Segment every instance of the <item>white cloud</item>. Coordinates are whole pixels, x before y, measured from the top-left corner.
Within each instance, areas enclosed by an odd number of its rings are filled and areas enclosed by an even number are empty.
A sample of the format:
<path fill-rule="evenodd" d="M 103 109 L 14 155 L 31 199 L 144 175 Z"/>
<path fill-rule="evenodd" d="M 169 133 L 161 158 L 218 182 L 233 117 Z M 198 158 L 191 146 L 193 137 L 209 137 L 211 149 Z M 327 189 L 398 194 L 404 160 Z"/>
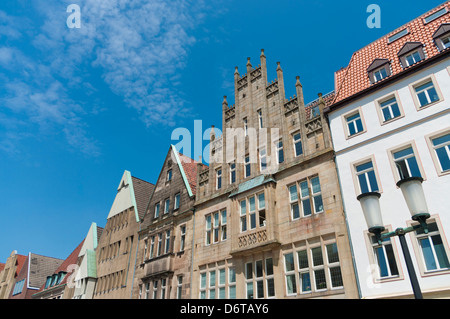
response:
<path fill-rule="evenodd" d="M 8 73 L 3 93 L 0 93 L 0 102 L 21 120 L 26 116 L 30 123 L 41 127 L 55 125 L 61 127 L 70 145 L 86 150 L 91 154 L 98 154 L 96 142 L 89 138 L 88 127 L 83 124 L 83 114 L 96 111 L 75 98 L 70 92 L 94 86 L 86 82 L 92 70 L 100 72 L 105 83 L 129 106 L 135 109 L 146 126 L 176 125 L 178 119 L 189 116 L 190 111 L 179 87 L 179 72 L 184 68 L 190 49 L 196 40 L 192 33 L 216 0 L 208 3 L 201 0 L 75 0 L 81 9 L 81 29 L 69 29 L 66 24 L 67 15 L 66 8 L 74 0 L 35 0 L 33 4 L 40 19 L 29 20 L 35 27 L 26 27 L 14 23 L 15 19 L 0 11 L 0 24 L 5 27 L 0 34 L 0 39 L 7 34 L 14 40 L 29 37 L 30 45 L 23 50 L 23 41 L 21 46 L 5 46 L 0 48 L 0 64 Z"/>

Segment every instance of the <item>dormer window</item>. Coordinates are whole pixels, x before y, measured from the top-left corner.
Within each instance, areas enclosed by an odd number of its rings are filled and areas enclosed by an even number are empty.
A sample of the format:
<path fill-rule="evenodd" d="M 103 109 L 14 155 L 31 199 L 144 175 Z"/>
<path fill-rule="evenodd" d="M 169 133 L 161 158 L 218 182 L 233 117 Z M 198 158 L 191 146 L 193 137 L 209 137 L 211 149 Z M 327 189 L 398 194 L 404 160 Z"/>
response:
<path fill-rule="evenodd" d="M 398 53 L 399 58 L 404 69 L 405 68 L 411 66 L 417 63 L 425 58 L 425 56 L 423 48 L 423 44 L 420 42 L 407 42 Z"/>
<path fill-rule="evenodd" d="M 391 75 L 391 71 L 388 59 L 375 59 L 370 65 L 367 70 L 369 78 L 372 84 L 377 82 Z"/>
<path fill-rule="evenodd" d="M 436 31 L 433 35 L 433 38 L 436 45 L 440 51 L 444 50 L 450 47 L 450 23 L 445 23 L 447 24 L 442 24 Z"/>

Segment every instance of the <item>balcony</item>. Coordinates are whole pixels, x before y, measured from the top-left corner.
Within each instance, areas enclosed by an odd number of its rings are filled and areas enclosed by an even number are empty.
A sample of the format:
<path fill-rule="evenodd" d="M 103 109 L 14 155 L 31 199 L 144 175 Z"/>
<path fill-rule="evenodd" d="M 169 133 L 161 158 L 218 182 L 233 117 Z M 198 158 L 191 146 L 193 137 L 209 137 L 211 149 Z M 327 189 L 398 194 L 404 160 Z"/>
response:
<path fill-rule="evenodd" d="M 173 272 L 172 267 L 173 269 L 173 255 L 172 253 L 168 253 L 151 259 L 146 260 L 143 264 L 144 268 L 144 277 L 149 277 L 158 275 L 164 273 L 169 273 Z"/>
<path fill-rule="evenodd" d="M 279 241 L 275 238 L 271 238 L 270 233 L 265 229 L 258 229 L 254 230 L 238 235 L 236 239 L 233 240 L 231 255 L 237 255 L 244 254 L 250 251 L 258 249 L 262 250 L 271 249 L 275 247 L 280 245 Z"/>

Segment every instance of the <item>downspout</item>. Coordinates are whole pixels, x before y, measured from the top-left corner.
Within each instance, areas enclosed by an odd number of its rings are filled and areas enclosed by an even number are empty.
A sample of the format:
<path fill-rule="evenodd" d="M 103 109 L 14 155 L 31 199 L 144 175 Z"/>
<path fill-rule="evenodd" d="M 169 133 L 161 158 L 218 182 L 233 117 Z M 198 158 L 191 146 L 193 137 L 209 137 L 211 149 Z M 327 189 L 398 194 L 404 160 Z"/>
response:
<path fill-rule="evenodd" d="M 193 209 L 193 236 L 192 240 L 191 259 L 191 267 L 190 282 L 190 286 L 189 299 L 192 299 L 192 288 L 193 276 L 194 258 L 194 252 L 195 234 L 195 206 Z"/>
<path fill-rule="evenodd" d="M 337 173 L 338 182 L 341 194 L 342 204 L 343 208 L 344 218 L 348 236 L 350 249 L 351 253 L 352 261 L 355 273 L 355 277 L 358 293 L 360 299 L 362 299 L 362 296 L 360 288 L 359 276 L 358 274 L 357 267 L 355 259 L 353 246 L 352 243 L 350 229 L 348 223 L 347 215 L 346 213 L 345 202 L 342 195 L 343 194 L 339 171 L 338 166 L 336 162 L 336 157 L 334 154 L 334 160 Z"/>

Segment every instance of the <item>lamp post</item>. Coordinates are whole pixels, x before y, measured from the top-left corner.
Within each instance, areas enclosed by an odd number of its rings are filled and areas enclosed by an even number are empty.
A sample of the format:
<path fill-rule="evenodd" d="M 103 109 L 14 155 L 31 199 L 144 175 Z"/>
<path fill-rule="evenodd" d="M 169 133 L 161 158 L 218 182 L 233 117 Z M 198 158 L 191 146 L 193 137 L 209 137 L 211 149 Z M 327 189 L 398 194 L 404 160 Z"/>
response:
<path fill-rule="evenodd" d="M 394 232 L 382 233 L 385 229 L 382 218 L 379 201 L 381 194 L 377 192 L 362 193 L 357 198 L 360 202 L 369 231 L 375 235 L 379 244 L 385 239 L 395 236 L 399 237 L 400 242 L 415 298 L 419 300 L 423 298 L 406 241 L 405 234 L 416 230 L 423 229 L 426 234 L 428 231 L 426 220 L 430 217 L 422 186 L 423 179 L 420 177 L 411 177 L 400 180 L 397 185 L 401 190 L 404 197 L 413 220 L 418 221 L 420 224 L 405 228 L 397 228 Z"/>

